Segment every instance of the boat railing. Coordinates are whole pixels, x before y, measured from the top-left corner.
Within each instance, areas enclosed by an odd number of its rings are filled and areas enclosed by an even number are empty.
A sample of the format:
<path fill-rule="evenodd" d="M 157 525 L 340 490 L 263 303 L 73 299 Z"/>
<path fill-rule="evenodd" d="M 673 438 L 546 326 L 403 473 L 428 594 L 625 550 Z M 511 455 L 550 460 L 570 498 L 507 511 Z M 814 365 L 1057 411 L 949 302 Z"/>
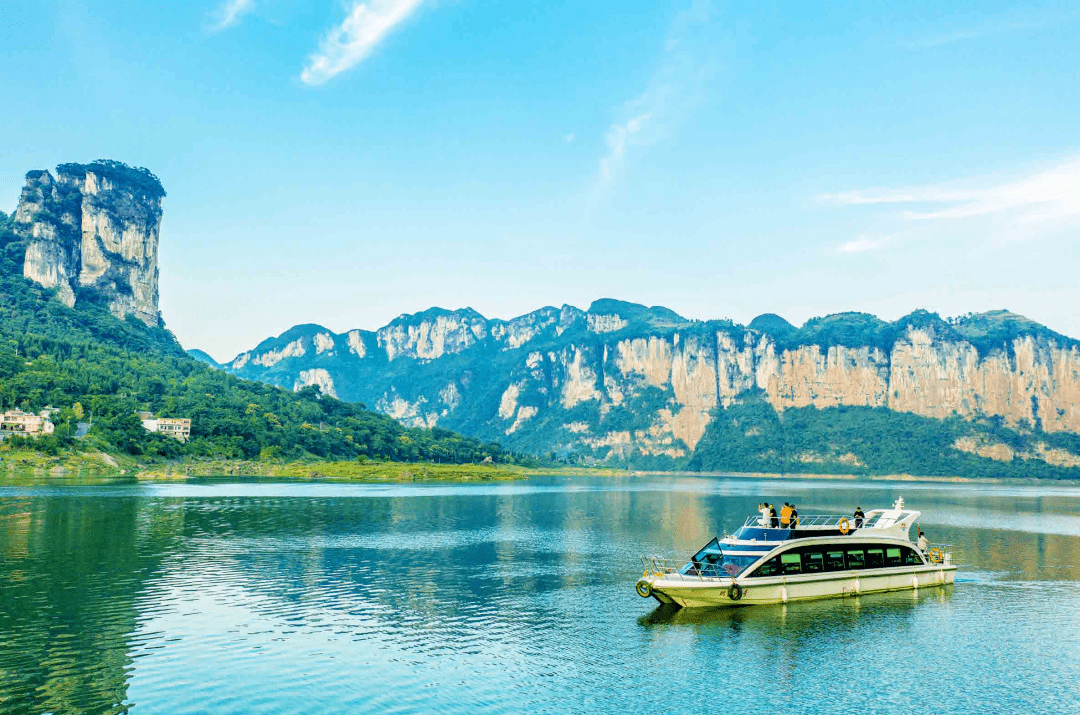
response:
<path fill-rule="evenodd" d="M 657 576 L 676 573 L 689 561 L 686 559 L 680 559 L 670 558 L 653 555 L 642 555 L 640 558 L 645 571 L 649 574 Z"/>
<path fill-rule="evenodd" d="M 648 555 L 643 555 L 641 559 L 644 569 L 643 576 L 662 577 L 669 579 L 687 579 L 702 580 L 708 578 L 727 578 L 731 577 L 719 563 L 703 563 L 695 565 L 684 574 L 681 569 L 691 562 L 686 559 L 679 559 Z"/>
<path fill-rule="evenodd" d="M 934 565 L 943 565 L 947 566 L 952 565 L 952 544 L 940 543 L 932 543 L 927 546 L 925 553 L 930 563 Z"/>
<path fill-rule="evenodd" d="M 843 522 L 847 523 L 849 529 L 864 528 L 871 525 L 878 515 L 867 518 L 857 519 L 849 515 L 823 514 L 819 515 L 798 515 L 795 528 L 800 530 L 811 529 L 840 529 Z M 743 525 L 745 527 L 761 528 L 792 528 L 790 525 L 784 526 L 780 516 L 767 518 L 758 514 L 748 516 Z M 772 527 L 773 522 L 776 526 Z"/>

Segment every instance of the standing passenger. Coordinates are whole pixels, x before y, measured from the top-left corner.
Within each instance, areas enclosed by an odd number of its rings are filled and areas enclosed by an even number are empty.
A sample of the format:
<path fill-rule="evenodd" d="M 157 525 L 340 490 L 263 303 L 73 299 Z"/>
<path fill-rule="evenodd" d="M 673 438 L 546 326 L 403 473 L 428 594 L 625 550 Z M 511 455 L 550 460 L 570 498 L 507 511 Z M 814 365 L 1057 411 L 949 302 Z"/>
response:
<path fill-rule="evenodd" d="M 769 509 L 771 525 L 772 528 L 779 528 L 779 519 L 777 515 L 777 512 L 774 506 L 770 504 Z"/>
<path fill-rule="evenodd" d="M 790 510 L 790 527 L 795 530 L 798 526 L 798 513 L 796 507 L 793 505 L 791 505 Z"/>
<path fill-rule="evenodd" d="M 861 507 L 857 506 L 854 512 L 853 516 L 855 524 L 854 524 L 856 529 L 861 528 L 863 522 L 865 517 Z"/>
<path fill-rule="evenodd" d="M 782 528 L 787 528 L 790 522 L 790 517 L 792 506 L 786 501 L 780 513 L 780 522 Z"/>
<path fill-rule="evenodd" d="M 770 505 L 766 502 L 758 506 L 762 516 L 760 520 L 760 525 L 763 527 L 768 528 L 770 524 Z"/>
<path fill-rule="evenodd" d="M 928 546 L 928 541 L 924 533 L 922 532 L 920 527 L 917 527 L 918 531 L 918 537 L 917 546 L 919 550 L 925 554 L 927 550 Z"/>

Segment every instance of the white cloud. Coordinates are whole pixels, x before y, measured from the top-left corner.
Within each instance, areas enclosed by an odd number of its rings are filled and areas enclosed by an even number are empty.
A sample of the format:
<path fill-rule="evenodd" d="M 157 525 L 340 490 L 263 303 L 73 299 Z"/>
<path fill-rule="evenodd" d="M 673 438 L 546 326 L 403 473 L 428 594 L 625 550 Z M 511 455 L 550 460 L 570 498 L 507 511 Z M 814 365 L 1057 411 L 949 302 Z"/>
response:
<path fill-rule="evenodd" d="M 239 23 L 242 17 L 253 9 L 255 0 L 227 0 L 223 4 L 208 14 L 207 30 L 214 33 L 223 31 Z"/>
<path fill-rule="evenodd" d="M 677 13 L 672 20 L 665 41 L 663 57 L 659 67 L 650 79 L 644 92 L 623 106 L 620 119 L 612 123 L 605 132 L 606 152 L 601 156 L 592 194 L 594 200 L 611 189 L 631 147 L 650 144 L 663 132 L 662 125 L 671 121 L 678 108 L 684 108 L 693 103 L 709 63 L 700 56 L 708 52 L 709 38 L 692 37 L 691 33 L 704 27 L 709 20 L 709 2 L 705 0 L 694 0 L 689 7 Z"/>
<path fill-rule="evenodd" d="M 854 239 L 845 243 L 838 247 L 838 252 L 845 253 L 851 253 L 864 252 L 877 249 L 883 246 L 891 240 L 891 237 L 873 237 L 865 235 L 860 235 Z"/>
<path fill-rule="evenodd" d="M 870 209 L 866 219 L 869 225 L 898 227 L 900 232 L 883 238 L 862 234 L 836 248 L 840 253 L 853 253 L 874 250 L 895 239 L 955 237 L 959 240 L 993 240 L 1006 242 L 1058 238 L 1074 240 L 1080 225 L 1080 156 L 1037 172 L 1008 179 L 967 180 L 901 189 L 872 189 L 820 195 L 819 201 L 844 206 L 862 206 Z"/>
<path fill-rule="evenodd" d="M 576 138 L 576 134 L 572 132 L 565 135 L 564 140 L 566 143 L 570 144 L 574 142 Z"/>
<path fill-rule="evenodd" d="M 609 127 L 605 137 L 608 151 L 600 160 L 599 179 L 600 188 L 607 188 L 613 182 L 615 173 L 623 163 L 628 145 L 634 142 L 636 137 L 646 125 L 651 116 L 650 111 L 632 118 L 621 124 L 614 124 Z"/>
<path fill-rule="evenodd" d="M 1035 31 L 1043 29 L 1048 24 L 1040 20 L 1022 20 L 1020 21 L 993 21 L 970 27 L 960 29 L 908 43 L 908 47 L 930 48 L 967 40 L 979 39 L 1011 32 L 1024 31 Z"/>
<path fill-rule="evenodd" d="M 923 208 L 907 211 L 904 218 L 916 221 L 969 218 L 1007 212 L 1020 221 L 1034 221 L 1051 220 L 1080 215 L 1080 156 L 1045 171 L 997 184 L 981 185 L 968 181 L 966 187 L 955 184 L 935 185 L 897 190 L 869 190 L 820 195 L 819 200 L 844 205 L 902 204 L 923 205 Z"/>
<path fill-rule="evenodd" d="M 423 0 L 369 0 L 365 3 L 354 0 L 352 8 L 345 20 L 326 35 L 319 44 L 318 51 L 311 56 L 301 74 L 301 80 L 308 85 L 320 85 L 364 60 L 394 27 L 406 19 L 419 8 Z"/>
<path fill-rule="evenodd" d="M 1060 27 L 1080 19 L 1080 12 L 1070 10 L 1065 12 L 1033 14 L 1026 12 L 1021 16 L 991 18 L 977 24 L 915 39 L 900 44 L 910 49 L 931 48 L 971 40 L 977 40 L 1011 33 L 1034 32 Z"/>

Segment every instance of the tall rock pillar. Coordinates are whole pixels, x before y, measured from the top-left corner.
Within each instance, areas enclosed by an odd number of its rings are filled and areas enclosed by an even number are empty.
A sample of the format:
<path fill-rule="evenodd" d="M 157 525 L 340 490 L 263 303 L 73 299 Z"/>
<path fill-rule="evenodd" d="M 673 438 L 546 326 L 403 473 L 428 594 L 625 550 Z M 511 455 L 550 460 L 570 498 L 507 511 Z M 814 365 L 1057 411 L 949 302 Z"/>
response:
<path fill-rule="evenodd" d="M 159 325 L 157 258 L 164 192 L 157 178 L 146 169 L 134 169 L 118 162 L 99 161 L 89 164 L 63 164 L 58 167 L 56 180 L 48 171 L 30 171 L 15 216 L 16 231 L 28 239 L 23 274 L 44 286 L 57 289 L 59 300 L 74 307 L 78 289 L 92 288 L 105 298 L 111 312 L 121 319 L 131 314 L 150 326 Z"/>

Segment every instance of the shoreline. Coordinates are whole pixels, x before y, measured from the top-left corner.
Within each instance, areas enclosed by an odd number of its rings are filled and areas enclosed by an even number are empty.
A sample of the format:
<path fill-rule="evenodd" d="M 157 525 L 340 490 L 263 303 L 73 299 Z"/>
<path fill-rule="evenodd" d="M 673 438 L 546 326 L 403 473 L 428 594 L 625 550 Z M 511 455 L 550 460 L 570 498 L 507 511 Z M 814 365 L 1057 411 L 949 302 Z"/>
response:
<path fill-rule="evenodd" d="M 1079 487 L 1080 480 L 1006 477 L 999 478 L 901 474 L 871 475 L 817 473 L 742 472 L 661 470 L 639 470 L 599 466 L 595 467 L 573 466 L 533 467 L 501 464 L 453 464 L 422 462 L 390 462 L 341 460 L 281 461 L 214 459 L 167 462 L 141 462 L 130 456 L 114 457 L 103 452 L 85 452 L 62 456 L 51 456 L 25 451 L 1 454 L 0 482 L 56 478 L 116 479 L 123 478 L 141 482 L 165 482 L 204 477 L 257 477 L 279 479 L 369 482 L 402 482 L 447 481 L 454 482 L 522 480 L 537 476 L 577 476 L 610 477 L 643 476 L 679 478 L 786 480 L 823 480 L 863 483 L 903 482 L 907 483 Z"/>
<path fill-rule="evenodd" d="M 698 472 L 633 470 L 629 474 L 645 476 L 670 476 L 708 478 L 768 479 L 779 481 L 797 479 L 829 480 L 868 483 L 869 482 L 897 482 L 951 484 L 1024 485 L 1047 485 L 1080 486 L 1080 480 L 1029 478 L 997 478 L 930 475 L 924 476 L 907 474 L 865 475 L 814 473 L 732 472 Z"/>

